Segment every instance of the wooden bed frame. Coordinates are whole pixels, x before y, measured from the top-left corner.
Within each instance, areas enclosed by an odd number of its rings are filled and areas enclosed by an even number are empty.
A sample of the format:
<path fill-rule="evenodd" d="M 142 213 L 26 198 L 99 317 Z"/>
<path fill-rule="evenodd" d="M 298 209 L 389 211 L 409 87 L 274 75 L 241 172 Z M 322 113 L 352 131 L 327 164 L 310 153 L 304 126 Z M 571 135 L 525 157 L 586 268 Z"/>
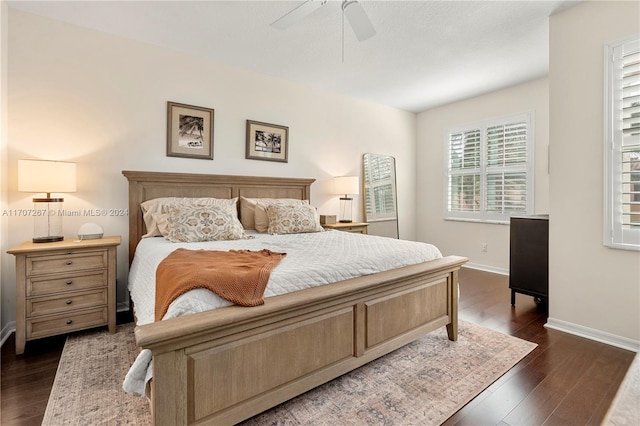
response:
<path fill-rule="evenodd" d="M 446 326 L 449 339 L 457 340 L 458 270 L 468 259 L 455 255 L 419 264 L 268 298 L 262 306 L 249 308 L 232 306 L 137 327 L 135 333 L 138 346 L 152 350 L 153 357 L 153 377 L 150 395 L 155 425 L 212 424 L 232 424 L 244 420 L 388 353 L 435 329 Z M 257 177 L 122 171 L 129 181 L 129 208 L 130 214 L 129 257 L 132 261 L 138 241 L 146 231 L 139 205 L 145 200 L 169 196 L 230 198 L 242 196 L 250 197 L 310 199 L 311 179 Z"/>

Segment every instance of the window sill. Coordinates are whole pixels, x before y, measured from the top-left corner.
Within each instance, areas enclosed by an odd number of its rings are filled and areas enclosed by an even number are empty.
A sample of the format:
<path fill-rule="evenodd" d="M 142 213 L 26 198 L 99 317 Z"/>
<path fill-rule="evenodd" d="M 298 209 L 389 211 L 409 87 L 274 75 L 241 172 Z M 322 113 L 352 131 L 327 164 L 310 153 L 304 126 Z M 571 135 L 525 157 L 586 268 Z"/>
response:
<path fill-rule="evenodd" d="M 487 224 L 504 225 L 509 225 L 511 221 L 507 220 L 491 220 L 481 219 L 463 218 L 459 218 L 445 217 L 443 220 L 448 221 L 469 222 Z"/>

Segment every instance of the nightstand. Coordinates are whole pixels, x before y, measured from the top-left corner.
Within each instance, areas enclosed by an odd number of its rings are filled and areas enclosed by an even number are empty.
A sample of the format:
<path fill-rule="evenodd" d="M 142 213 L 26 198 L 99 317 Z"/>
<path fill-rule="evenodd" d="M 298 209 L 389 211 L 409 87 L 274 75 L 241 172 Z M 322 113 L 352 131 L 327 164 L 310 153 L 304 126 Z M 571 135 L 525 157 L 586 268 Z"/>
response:
<path fill-rule="evenodd" d="M 110 333 L 114 333 L 116 328 L 116 248 L 122 240 L 118 235 L 99 239 L 81 241 L 71 240 L 49 243 L 38 243 L 26 242 L 7 251 L 16 256 L 16 354 L 23 354 L 26 341 L 89 328 L 107 325 Z"/>
<path fill-rule="evenodd" d="M 331 224 L 323 224 L 322 226 L 326 229 L 331 229 L 343 231 L 348 232 L 355 233 L 368 234 L 368 223 L 354 222 L 347 222 L 349 223 L 341 222 Z"/>

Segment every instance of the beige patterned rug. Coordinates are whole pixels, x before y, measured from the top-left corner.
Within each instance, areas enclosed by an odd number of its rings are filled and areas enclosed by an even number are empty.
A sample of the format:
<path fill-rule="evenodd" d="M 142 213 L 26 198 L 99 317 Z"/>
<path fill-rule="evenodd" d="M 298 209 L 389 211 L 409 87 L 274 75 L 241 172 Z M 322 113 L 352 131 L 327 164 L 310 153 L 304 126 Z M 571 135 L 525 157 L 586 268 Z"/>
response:
<path fill-rule="evenodd" d="M 459 340 L 455 342 L 448 341 L 444 327 L 390 354 L 276 407 L 247 421 L 245 425 L 313 425 L 360 424 L 398 425 L 417 424 L 440 424 L 491 384 L 536 347 L 534 343 L 525 341 L 461 320 L 459 330 Z M 44 417 L 43 425 L 146 425 L 151 423 L 146 399 L 123 393 L 121 389 L 123 379 L 136 354 L 132 324 L 118 327 L 118 333 L 111 335 L 106 331 L 88 332 L 72 335 L 67 339 Z"/>
<path fill-rule="evenodd" d="M 610 407 L 602 425 L 622 426 L 631 425 L 640 425 L 640 354 L 636 354 L 632 363 Z"/>

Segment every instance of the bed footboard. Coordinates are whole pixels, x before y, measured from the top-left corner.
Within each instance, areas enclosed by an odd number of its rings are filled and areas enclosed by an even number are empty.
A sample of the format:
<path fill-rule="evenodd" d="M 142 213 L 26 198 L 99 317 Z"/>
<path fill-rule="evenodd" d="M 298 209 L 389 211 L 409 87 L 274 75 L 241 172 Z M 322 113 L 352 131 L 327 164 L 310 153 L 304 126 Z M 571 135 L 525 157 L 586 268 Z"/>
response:
<path fill-rule="evenodd" d="M 155 425 L 206 424 L 233 424 L 250 417 L 356 368 L 396 349 L 434 329 L 446 326 L 450 340 L 457 340 L 458 270 L 467 259 L 455 255 L 420 264 L 266 299 L 265 305 L 251 308 L 233 306 L 138 327 L 135 332 L 138 345 L 152 350 L 154 366 L 151 396 Z"/>

